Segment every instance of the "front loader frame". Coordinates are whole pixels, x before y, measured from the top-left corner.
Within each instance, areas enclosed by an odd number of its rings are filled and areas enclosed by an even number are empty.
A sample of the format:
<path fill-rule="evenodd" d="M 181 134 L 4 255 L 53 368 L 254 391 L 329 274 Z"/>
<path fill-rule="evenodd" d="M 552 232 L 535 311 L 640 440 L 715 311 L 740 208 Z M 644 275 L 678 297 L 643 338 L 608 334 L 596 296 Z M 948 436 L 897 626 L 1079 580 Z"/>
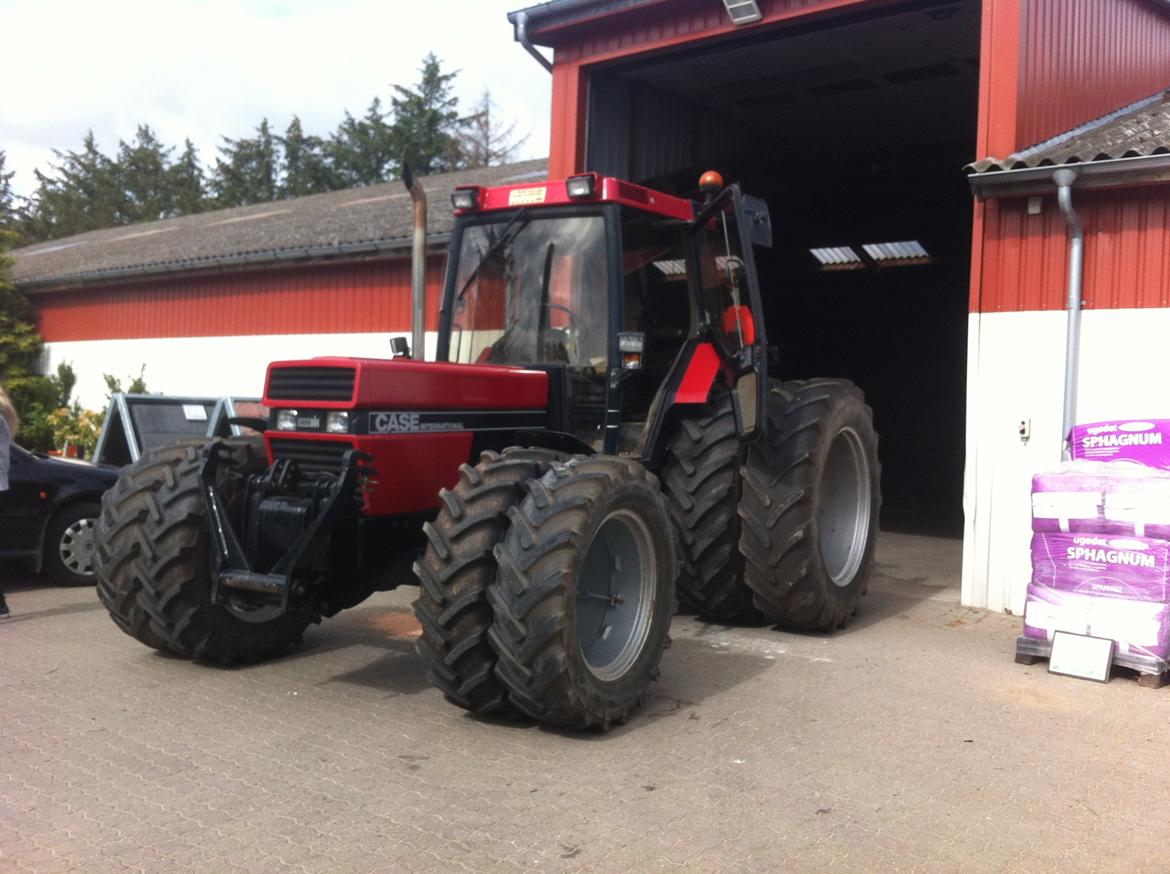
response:
<path fill-rule="evenodd" d="M 211 538 L 212 567 L 210 596 L 213 603 L 225 604 L 227 589 L 277 596 L 280 600 L 264 609 L 234 612 L 245 621 L 263 622 L 288 612 L 292 598 L 306 596 L 309 586 L 317 582 L 314 561 L 340 523 L 350 516 L 356 524 L 366 480 L 377 473 L 367 466 L 374 459 L 369 454 L 356 450 L 348 450 L 343 457 L 341 471 L 333 482 L 316 479 L 312 485 L 324 499 L 315 518 L 266 572 L 255 568 L 241 545 L 216 485 L 217 473 L 232 456 L 232 448 L 221 440 L 204 446 L 200 478 Z M 243 506 L 251 511 L 251 493 L 296 495 L 297 486 L 304 482 L 295 462 L 286 459 L 276 462 L 265 473 L 246 479 Z"/>

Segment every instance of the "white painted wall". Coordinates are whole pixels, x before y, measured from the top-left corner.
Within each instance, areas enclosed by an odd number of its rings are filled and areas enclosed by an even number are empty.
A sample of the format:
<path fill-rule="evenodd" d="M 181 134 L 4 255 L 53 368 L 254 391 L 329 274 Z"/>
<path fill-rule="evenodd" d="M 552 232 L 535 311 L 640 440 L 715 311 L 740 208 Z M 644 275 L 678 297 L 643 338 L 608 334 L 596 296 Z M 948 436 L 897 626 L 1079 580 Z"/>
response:
<path fill-rule="evenodd" d="M 132 339 L 56 342 L 47 344 L 49 373 L 54 371 L 59 363 L 70 362 L 78 376 L 76 395 L 84 407 L 101 409 L 105 402 L 104 373 L 112 374 L 127 384 L 145 363 L 145 381 L 151 393 L 203 396 L 261 396 L 266 368 L 270 361 L 331 355 L 379 358 L 390 358 L 389 340 L 395 336 L 409 337 L 409 333 L 322 334 L 272 335 L 220 337 Z M 433 359 L 438 333 L 426 332 L 426 355 Z"/>
<path fill-rule="evenodd" d="M 966 466 L 964 494 L 965 528 L 962 586 L 963 604 L 1022 613 L 1030 570 L 1030 479 L 1034 473 L 1061 462 L 1066 312 L 1039 312 L 974 314 L 969 317 L 969 339 Z M 1170 418 L 1170 393 L 1167 389 L 1167 348 L 1170 344 L 1170 309 L 1086 310 L 1082 316 L 1077 418 L 1080 423 L 1120 418 Z M 1021 419 L 1031 419 L 1031 439 L 1025 443 L 1017 435 Z"/>

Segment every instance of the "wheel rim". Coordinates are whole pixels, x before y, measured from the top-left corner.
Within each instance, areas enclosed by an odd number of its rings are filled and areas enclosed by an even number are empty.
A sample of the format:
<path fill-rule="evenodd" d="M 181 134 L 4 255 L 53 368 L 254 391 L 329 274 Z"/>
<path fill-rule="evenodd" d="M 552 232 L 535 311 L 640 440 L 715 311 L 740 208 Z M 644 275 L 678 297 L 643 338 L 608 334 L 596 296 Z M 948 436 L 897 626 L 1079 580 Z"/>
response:
<path fill-rule="evenodd" d="M 578 585 L 576 629 L 581 652 L 589 671 L 600 680 L 610 682 L 618 681 L 629 672 L 642 652 L 649 634 L 653 609 L 654 586 L 657 570 L 651 535 L 645 523 L 632 512 L 619 510 L 608 514 L 594 536 L 586 555 Z"/>
<path fill-rule="evenodd" d="M 96 547 L 93 533 L 96 519 L 86 518 L 75 521 L 65 529 L 58 544 L 58 555 L 65 568 L 78 576 L 92 576 L 94 571 L 94 555 Z"/>
<path fill-rule="evenodd" d="M 862 564 L 868 543 L 871 509 L 871 486 L 868 463 L 860 436 L 850 427 L 837 434 L 830 447 L 822 476 L 819 508 L 817 514 L 820 553 L 827 572 L 834 585 L 845 587 L 853 580 Z"/>

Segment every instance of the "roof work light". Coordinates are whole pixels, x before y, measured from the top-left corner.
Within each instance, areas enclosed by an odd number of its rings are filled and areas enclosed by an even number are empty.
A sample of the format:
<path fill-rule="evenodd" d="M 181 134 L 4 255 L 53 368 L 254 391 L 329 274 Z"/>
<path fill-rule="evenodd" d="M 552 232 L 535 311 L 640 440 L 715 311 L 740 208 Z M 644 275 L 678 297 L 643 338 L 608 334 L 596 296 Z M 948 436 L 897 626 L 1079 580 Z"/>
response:
<path fill-rule="evenodd" d="M 591 197 L 595 194 L 596 188 L 596 175 L 591 173 L 567 178 L 566 184 L 568 196 L 573 199 Z"/>
<path fill-rule="evenodd" d="M 457 210 L 474 210 L 478 207 L 479 192 L 479 188 L 475 186 L 465 187 L 456 188 L 451 196 L 451 200 L 453 207 Z"/>
<path fill-rule="evenodd" d="M 722 0 L 733 24 L 738 25 L 753 23 L 762 19 L 761 11 L 756 0 Z"/>

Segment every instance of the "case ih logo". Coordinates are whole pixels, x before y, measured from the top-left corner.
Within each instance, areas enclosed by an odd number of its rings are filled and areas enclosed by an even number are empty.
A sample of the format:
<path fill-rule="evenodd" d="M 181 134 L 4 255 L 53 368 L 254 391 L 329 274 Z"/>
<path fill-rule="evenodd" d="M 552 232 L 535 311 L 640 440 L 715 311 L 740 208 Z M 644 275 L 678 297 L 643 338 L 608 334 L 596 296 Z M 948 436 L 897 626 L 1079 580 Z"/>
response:
<path fill-rule="evenodd" d="M 376 412 L 370 414 L 370 432 L 375 433 L 401 433 L 451 431 L 465 430 L 464 424 L 460 421 L 435 421 L 423 418 L 423 414 L 415 412 Z"/>

